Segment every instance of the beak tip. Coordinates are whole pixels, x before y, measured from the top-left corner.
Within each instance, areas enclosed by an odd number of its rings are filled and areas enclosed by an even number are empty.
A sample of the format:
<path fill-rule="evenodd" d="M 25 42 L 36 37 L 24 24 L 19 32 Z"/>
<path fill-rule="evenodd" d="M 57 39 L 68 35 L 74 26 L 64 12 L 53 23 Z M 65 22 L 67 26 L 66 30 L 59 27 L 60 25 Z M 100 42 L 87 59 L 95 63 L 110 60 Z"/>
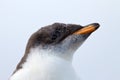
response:
<path fill-rule="evenodd" d="M 97 29 L 101 26 L 100 25 L 99 23 L 93 23 L 92 25 Z"/>

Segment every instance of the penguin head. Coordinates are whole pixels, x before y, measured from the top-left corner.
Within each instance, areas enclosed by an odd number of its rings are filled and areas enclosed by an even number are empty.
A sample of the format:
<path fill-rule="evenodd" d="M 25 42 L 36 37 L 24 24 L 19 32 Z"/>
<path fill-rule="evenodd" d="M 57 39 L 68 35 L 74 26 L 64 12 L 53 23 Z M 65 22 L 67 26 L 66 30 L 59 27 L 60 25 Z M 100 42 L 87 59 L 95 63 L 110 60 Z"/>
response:
<path fill-rule="evenodd" d="M 81 46 L 82 43 L 87 39 L 89 35 L 99 27 L 99 24 L 98 23 L 94 23 L 84 26 L 73 24 L 56 23 L 55 23 L 54 24 L 43 27 L 33 34 L 32 35 L 29 40 L 26 48 L 26 53 L 29 53 L 30 50 L 36 48 L 40 50 L 44 50 L 49 51 L 55 55 L 68 56 L 68 55 L 72 56 L 73 54 L 79 46 Z"/>

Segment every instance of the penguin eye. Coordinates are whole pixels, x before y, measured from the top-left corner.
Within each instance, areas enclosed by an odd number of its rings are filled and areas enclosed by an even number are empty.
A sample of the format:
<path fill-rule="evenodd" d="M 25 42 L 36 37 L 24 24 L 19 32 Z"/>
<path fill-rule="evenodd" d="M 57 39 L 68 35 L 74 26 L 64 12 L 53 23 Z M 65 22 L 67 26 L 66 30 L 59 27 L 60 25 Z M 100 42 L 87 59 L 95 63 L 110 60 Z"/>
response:
<path fill-rule="evenodd" d="M 56 29 L 54 33 L 52 35 L 52 40 L 56 40 L 59 36 L 60 38 L 61 32 L 61 30 L 60 29 Z"/>
<path fill-rule="evenodd" d="M 57 36 L 57 35 L 54 34 L 52 37 L 52 40 L 56 40 Z"/>

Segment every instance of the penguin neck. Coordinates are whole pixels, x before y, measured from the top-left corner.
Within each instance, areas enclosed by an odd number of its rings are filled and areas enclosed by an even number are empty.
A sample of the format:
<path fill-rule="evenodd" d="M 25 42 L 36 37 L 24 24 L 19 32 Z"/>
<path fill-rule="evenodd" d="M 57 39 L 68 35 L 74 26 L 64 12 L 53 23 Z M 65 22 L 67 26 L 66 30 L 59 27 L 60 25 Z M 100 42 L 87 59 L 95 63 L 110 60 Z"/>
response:
<path fill-rule="evenodd" d="M 31 80 L 35 80 L 34 79 L 33 77 L 35 76 L 35 77 L 40 79 L 41 80 L 65 80 L 63 79 L 68 80 L 74 80 L 76 77 L 74 70 L 72 66 L 72 63 L 71 62 L 64 59 L 60 58 L 55 55 L 46 54 L 47 51 L 40 51 L 43 53 L 41 54 L 37 51 L 31 51 L 28 56 L 25 63 L 22 65 L 22 69 L 21 69 L 12 76 L 16 75 L 21 74 L 19 75 L 24 74 L 29 74 L 26 76 L 24 77 L 29 77 L 28 75 L 32 75 L 31 76 L 33 79 Z M 39 74 L 39 76 L 36 76 L 37 75 Z M 24 80 L 23 78 L 22 80 Z M 49 77 L 46 77 L 47 76 Z M 72 77 L 69 77 L 70 76 Z"/>
<path fill-rule="evenodd" d="M 38 47 L 34 48 L 31 48 L 29 53 L 28 54 L 26 61 L 27 59 L 27 61 L 30 60 L 42 59 L 43 60 L 46 59 L 44 60 L 51 59 L 58 59 L 62 61 L 72 63 L 73 55 L 74 52 L 72 50 L 70 51 L 66 51 L 65 53 L 61 51 L 56 51 L 53 49 L 41 49 Z M 41 61 L 42 60 L 37 60 L 37 61 Z M 33 59 L 28 59 L 31 58 Z M 36 58 L 34 58 L 35 56 Z M 39 58 L 37 58 L 37 57 L 38 57 Z M 39 62 L 39 63 L 40 63 L 41 62 Z"/>
<path fill-rule="evenodd" d="M 31 80 L 38 80 L 38 79 L 41 80 L 76 80 L 75 77 L 76 79 L 76 75 L 74 70 L 72 66 L 72 62 L 59 57 L 55 55 L 51 55 L 47 53 L 49 51 L 43 51 L 43 50 L 40 52 L 36 50 L 34 51 L 35 50 L 31 50 L 27 58 L 25 63 L 23 64 L 22 65 L 22 69 L 18 70 L 12 77 L 11 80 L 30 80 L 29 78 L 31 78 Z M 16 79 L 19 78 L 21 79 Z M 24 79 L 27 78 L 29 79 Z"/>

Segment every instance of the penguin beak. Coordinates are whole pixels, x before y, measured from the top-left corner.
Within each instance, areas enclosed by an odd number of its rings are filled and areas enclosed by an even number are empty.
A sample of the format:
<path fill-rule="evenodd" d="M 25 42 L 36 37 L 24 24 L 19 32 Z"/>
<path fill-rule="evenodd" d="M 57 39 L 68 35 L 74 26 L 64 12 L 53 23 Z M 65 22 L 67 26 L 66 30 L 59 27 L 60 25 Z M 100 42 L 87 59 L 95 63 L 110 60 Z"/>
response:
<path fill-rule="evenodd" d="M 88 34 L 93 32 L 98 29 L 100 25 L 98 23 L 95 23 L 88 25 L 84 27 L 81 29 L 80 29 L 73 33 L 73 34 L 77 35 L 84 34 Z"/>

